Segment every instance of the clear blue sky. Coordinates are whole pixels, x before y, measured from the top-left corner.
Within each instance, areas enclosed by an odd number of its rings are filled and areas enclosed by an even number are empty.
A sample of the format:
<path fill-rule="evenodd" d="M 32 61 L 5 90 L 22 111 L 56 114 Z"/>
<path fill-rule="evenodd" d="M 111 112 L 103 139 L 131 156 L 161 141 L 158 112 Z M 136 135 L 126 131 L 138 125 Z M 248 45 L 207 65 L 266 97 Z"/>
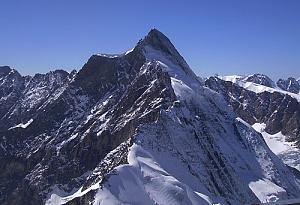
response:
<path fill-rule="evenodd" d="M 10 65 L 24 74 L 44 73 L 50 70 L 61 68 L 68 70 L 75 69 L 80 69 L 90 56 L 95 53 L 121 53 L 133 47 L 151 28 L 155 27 L 167 35 L 195 72 L 203 77 L 218 73 L 223 75 L 238 74 L 265 73 L 274 79 L 291 76 L 300 77 L 300 0 L 206 0 L 185 1 L 179 0 L 135 0 L 131 1 L 127 0 L 117 1 L 84 0 L 0 0 L 0 65 Z"/>

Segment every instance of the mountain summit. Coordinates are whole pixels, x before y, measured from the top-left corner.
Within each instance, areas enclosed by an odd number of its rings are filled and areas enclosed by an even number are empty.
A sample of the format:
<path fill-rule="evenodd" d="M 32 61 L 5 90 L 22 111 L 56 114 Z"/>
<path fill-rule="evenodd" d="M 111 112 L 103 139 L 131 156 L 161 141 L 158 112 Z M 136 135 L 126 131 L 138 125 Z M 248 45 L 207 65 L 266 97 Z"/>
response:
<path fill-rule="evenodd" d="M 93 55 L 78 73 L 49 73 L 37 78 L 26 78 L 21 76 L 20 87 L 12 95 L 14 100 L 6 103 L 11 92 L 7 92 L 1 99 L 0 140 L 0 184 L 1 190 L 0 203 L 5 205 L 12 204 L 140 204 L 251 204 L 300 197 L 300 185 L 293 173 L 268 147 L 261 134 L 257 132 L 245 121 L 237 117 L 222 95 L 202 85 L 194 73 L 167 37 L 154 28 L 133 50 L 121 55 Z"/>
<path fill-rule="evenodd" d="M 174 58 L 182 67 L 187 68 L 188 66 L 184 59 L 183 58 L 176 49 L 168 38 L 162 33 L 156 29 L 152 29 L 148 34 L 138 45 L 144 47 L 144 48 L 147 53 L 147 46 L 150 46 L 156 50 L 161 51 L 170 56 L 174 57 Z"/>
<path fill-rule="evenodd" d="M 138 43 L 137 47 L 141 47 L 144 52 L 146 59 L 151 60 L 161 61 L 162 62 L 167 63 L 171 62 L 178 66 L 171 66 L 174 67 L 179 67 L 179 68 L 184 70 L 184 72 L 188 75 L 193 75 L 194 78 L 196 76 L 195 75 L 186 62 L 168 38 L 162 33 L 156 29 L 152 29 L 145 38 Z"/>

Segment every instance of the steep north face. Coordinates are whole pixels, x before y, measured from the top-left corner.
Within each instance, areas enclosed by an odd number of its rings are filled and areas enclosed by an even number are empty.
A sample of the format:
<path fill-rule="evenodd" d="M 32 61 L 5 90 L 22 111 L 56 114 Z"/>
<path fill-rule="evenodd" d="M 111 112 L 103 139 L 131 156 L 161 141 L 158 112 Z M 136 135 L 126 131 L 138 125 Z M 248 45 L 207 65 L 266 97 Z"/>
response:
<path fill-rule="evenodd" d="M 0 157 L 0 204 L 216 204 L 241 204 L 265 202 L 300 197 L 300 184 L 289 168 L 272 152 L 264 141 L 262 135 L 254 130 L 249 124 L 237 116 L 221 95 L 203 85 L 167 37 L 157 30 L 153 28 L 144 39 L 140 40 L 134 49 L 121 55 L 96 54 L 91 57 L 80 71 L 69 73 L 58 71 L 32 77 L 23 77 L 14 70 L 6 67 L 0 69 L 1 81 L 6 83 L 1 84 Z"/>

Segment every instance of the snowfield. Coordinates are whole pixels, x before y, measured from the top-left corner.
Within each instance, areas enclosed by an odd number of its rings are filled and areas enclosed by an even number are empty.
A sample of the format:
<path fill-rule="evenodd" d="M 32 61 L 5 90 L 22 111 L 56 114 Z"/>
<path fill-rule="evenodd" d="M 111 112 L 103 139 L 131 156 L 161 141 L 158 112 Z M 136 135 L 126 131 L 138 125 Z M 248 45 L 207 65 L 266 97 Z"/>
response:
<path fill-rule="evenodd" d="M 295 168 L 300 171 L 300 150 L 294 144 L 294 143 L 286 141 L 286 136 L 285 136 L 280 132 L 273 135 L 270 134 L 264 131 L 265 127 L 265 124 L 257 123 L 256 123 L 251 126 L 258 132 L 261 133 L 264 139 L 268 146 L 272 151 L 274 153 L 282 159 L 284 163 L 290 166 Z"/>
<path fill-rule="evenodd" d="M 254 182 L 250 182 L 249 185 L 250 188 L 256 195 L 262 203 L 274 202 L 278 201 L 281 197 L 281 194 L 285 195 L 286 193 L 286 191 L 282 188 L 278 186 L 270 181 L 266 179 L 261 180 L 261 179 L 259 180 Z"/>

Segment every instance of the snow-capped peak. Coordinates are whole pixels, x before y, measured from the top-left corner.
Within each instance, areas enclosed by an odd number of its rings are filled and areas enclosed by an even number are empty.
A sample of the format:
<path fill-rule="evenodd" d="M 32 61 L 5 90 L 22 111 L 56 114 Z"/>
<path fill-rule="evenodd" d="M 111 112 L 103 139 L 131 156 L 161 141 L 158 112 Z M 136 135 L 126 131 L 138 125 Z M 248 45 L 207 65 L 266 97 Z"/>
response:
<path fill-rule="evenodd" d="M 191 70 L 189 66 L 184 59 L 179 53 L 169 39 L 162 33 L 156 29 L 152 29 L 144 39 L 143 39 L 137 44 L 136 49 L 141 51 L 148 62 L 153 61 L 160 63 L 163 68 L 167 71 L 170 76 L 179 80 L 183 82 L 187 85 L 191 87 L 196 84 L 198 85 L 200 83 L 195 73 Z"/>
<path fill-rule="evenodd" d="M 151 47 L 155 50 L 158 50 L 165 54 L 172 57 L 177 63 L 178 64 L 185 69 L 190 70 L 190 69 L 187 63 L 186 62 L 176 49 L 169 39 L 162 33 L 158 30 L 153 28 L 143 40 L 139 42 L 138 47 L 139 45 L 145 48 L 147 54 L 147 48 Z"/>
<path fill-rule="evenodd" d="M 255 74 L 248 76 L 244 79 L 246 80 L 244 81 L 251 82 L 262 85 L 273 88 L 276 87 L 275 83 L 267 76 L 263 74 Z"/>
<path fill-rule="evenodd" d="M 266 86 L 271 88 L 275 88 L 276 86 L 274 82 L 267 76 L 263 74 L 252 74 L 254 75 L 243 76 L 245 75 L 240 75 L 222 76 L 216 76 L 219 78 L 226 81 L 230 81 L 234 83 L 239 82 L 237 81 L 251 82 L 260 85 Z"/>

